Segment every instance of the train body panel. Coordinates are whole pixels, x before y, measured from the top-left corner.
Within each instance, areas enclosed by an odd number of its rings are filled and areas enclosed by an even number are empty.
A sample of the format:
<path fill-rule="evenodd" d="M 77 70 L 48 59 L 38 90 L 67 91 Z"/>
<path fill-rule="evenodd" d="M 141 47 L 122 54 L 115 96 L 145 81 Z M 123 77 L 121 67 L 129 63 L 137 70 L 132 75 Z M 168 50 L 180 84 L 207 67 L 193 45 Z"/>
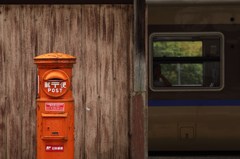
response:
<path fill-rule="evenodd" d="M 194 32 L 200 33 L 203 32 L 221 32 L 224 36 L 224 84 L 223 89 L 215 91 L 204 90 L 204 89 L 196 91 L 189 90 L 179 91 L 168 91 L 168 87 L 163 91 L 154 91 L 149 87 L 148 92 L 148 147 L 149 151 L 240 151 L 240 62 L 240 4 L 235 5 L 182 5 L 178 6 L 174 5 L 148 5 L 148 37 L 154 33 L 171 33 Z M 149 69 L 149 86 L 151 85 L 151 69 Z M 151 65 L 151 57 L 149 57 L 149 68 Z"/>
<path fill-rule="evenodd" d="M 149 117 L 149 150 L 154 151 L 239 151 L 240 143 L 240 126 L 239 122 L 240 120 L 240 107 L 230 106 L 214 107 L 216 106 L 171 106 L 169 109 L 169 106 L 163 106 L 159 107 L 151 107 L 149 110 L 149 114 L 152 114 Z"/>

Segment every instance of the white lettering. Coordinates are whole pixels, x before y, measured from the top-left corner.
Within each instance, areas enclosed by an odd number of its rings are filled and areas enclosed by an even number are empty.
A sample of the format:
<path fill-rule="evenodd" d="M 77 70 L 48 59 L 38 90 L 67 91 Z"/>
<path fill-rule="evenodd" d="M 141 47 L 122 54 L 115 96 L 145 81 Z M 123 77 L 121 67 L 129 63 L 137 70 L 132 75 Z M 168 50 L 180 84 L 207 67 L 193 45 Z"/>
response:
<path fill-rule="evenodd" d="M 59 151 L 59 152 L 64 150 L 64 147 L 59 145 L 51 146 L 52 145 L 47 145 L 45 148 L 46 151 L 49 152 L 55 152 Z"/>
<path fill-rule="evenodd" d="M 46 150 L 50 150 L 51 148 L 51 146 L 46 146 Z"/>
<path fill-rule="evenodd" d="M 61 88 L 66 88 L 66 82 L 62 82 L 61 84 Z"/>
<path fill-rule="evenodd" d="M 66 84 L 67 84 L 66 82 L 62 82 L 50 81 L 48 83 L 48 81 L 44 83 L 44 86 L 47 90 L 47 92 L 55 93 L 57 93 L 55 94 L 62 93 L 65 88 L 66 90 Z"/>
<path fill-rule="evenodd" d="M 56 88 L 58 84 L 59 85 L 60 85 L 59 82 L 51 82 L 51 85 L 55 86 L 53 87 Z"/>
<path fill-rule="evenodd" d="M 50 86 L 50 82 L 45 82 L 45 86 L 44 84 L 45 88 L 49 88 Z"/>

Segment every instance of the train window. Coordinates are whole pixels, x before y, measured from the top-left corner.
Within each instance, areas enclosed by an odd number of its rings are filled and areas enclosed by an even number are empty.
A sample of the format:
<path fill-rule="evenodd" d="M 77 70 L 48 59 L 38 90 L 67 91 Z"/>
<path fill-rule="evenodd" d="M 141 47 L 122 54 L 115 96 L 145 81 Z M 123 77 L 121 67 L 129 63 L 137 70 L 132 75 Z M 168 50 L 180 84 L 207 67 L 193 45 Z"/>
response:
<path fill-rule="evenodd" d="M 150 35 L 149 46 L 150 60 L 149 64 L 150 82 L 150 88 L 154 91 L 180 91 L 221 90 L 224 85 L 224 68 L 224 60 L 223 56 L 224 48 L 224 38 L 223 34 L 216 32 L 204 32 L 202 33 L 154 33 Z"/>

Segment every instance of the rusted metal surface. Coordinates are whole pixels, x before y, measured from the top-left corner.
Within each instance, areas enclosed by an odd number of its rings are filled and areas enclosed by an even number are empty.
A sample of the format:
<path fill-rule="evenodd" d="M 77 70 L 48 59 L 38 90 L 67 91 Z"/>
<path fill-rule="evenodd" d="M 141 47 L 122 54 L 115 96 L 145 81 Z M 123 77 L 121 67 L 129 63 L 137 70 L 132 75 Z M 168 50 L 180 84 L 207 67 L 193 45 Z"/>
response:
<path fill-rule="evenodd" d="M 25 6 L 11 5 L 9 6 L 0 6 L 0 70 L 1 89 L 0 94 L 0 158 L 7 159 L 17 158 L 18 159 L 35 159 L 36 151 L 36 115 L 35 111 L 36 107 L 35 101 L 37 94 L 37 84 L 36 67 L 33 63 L 33 58 L 41 53 L 52 52 L 66 52 L 78 58 L 74 67 L 72 80 L 74 87 L 73 95 L 75 100 L 75 159 L 94 158 L 129 158 L 129 144 L 130 100 L 129 96 L 132 76 L 131 69 L 132 65 L 131 60 L 131 54 L 133 50 L 133 42 L 132 38 L 133 34 L 133 5 L 51 5 Z"/>
<path fill-rule="evenodd" d="M 131 125 L 132 123 L 131 145 L 131 149 L 132 153 L 131 154 L 131 158 L 133 158 L 144 159 L 146 154 L 145 153 L 145 134 L 144 117 L 144 113 L 143 108 L 144 110 L 145 97 L 144 99 L 145 94 L 143 93 L 141 94 L 137 94 L 132 97 L 132 118 Z"/>

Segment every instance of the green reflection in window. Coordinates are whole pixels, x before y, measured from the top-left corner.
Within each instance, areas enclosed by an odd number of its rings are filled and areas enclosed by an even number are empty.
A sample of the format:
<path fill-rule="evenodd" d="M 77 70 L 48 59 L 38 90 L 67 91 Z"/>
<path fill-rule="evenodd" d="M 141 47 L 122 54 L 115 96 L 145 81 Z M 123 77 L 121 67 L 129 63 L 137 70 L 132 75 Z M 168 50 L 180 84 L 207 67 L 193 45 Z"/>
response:
<path fill-rule="evenodd" d="M 203 65 L 201 64 L 182 64 L 176 63 L 178 64 L 161 64 L 161 71 L 164 76 L 169 80 L 173 87 L 174 86 L 202 86 L 203 84 Z"/>
<path fill-rule="evenodd" d="M 157 41 L 153 42 L 153 56 L 156 57 L 165 57 L 163 56 L 170 57 L 201 57 L 202 55 L 202 41 Z"/>

